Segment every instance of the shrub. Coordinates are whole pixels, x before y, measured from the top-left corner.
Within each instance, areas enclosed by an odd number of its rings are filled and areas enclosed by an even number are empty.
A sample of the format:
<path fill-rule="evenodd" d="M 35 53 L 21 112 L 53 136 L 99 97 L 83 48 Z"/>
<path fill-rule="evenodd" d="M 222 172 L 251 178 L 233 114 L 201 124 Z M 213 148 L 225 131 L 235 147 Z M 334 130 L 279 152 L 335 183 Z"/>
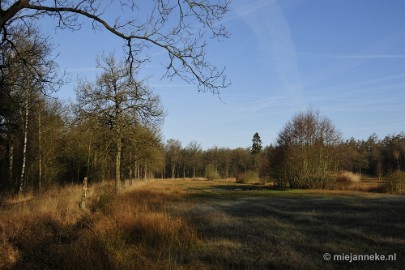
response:
<path fill-rule="evenodd" d="M 331 189 L 333 184 L 333 179 L 329 176 L 331 175 L 311 175 L 313 176 L 308 176 L 300 180 L 300 184 L 299 188 L 308 189 Z"/>
<path fill-rule="evenodd" d="M 346 171 L 338 173 L 332 172 L 327 173 L 324 175 L 316 175 L 308 176 L 296 182 L 297 188 L 320 189 L 347 189 L 351 184 L 360 182 L 362 177 L 361 175 Z"/>
<path fill-rule="evenodd" d="M 360 182 L 362 177 L 361 174 L 354 173 L 347 171 L 341 171 L 337 176 L 335 180 L 338 183 L 355 183 Z"/>
<path fill-rule="evenodd" d="M 220 177 L 216 169 L 213 165 L 210 164 L 206 166 L 206 178 L 211 181 L 212 180 L 219 179 Z"/>
<path fill-rule="evenodd" d="M 304 189 L 349 189 L 355 184 L 360 182 L 362 178 L 361 174 L 358 174 L 346 171 L 338 173 L 332 172 L 327 173 L 324 175 L 310 175 L 300 178 L 296 178 L 289 181 L 289 185 L 293 188 Z"/>
<path fill-rule="evenodd" d="M 114 193 L 109 186 L 102 186 L 97 190 L 97 194 L 93 199 L 91 205 L 92 205 L 91 210 L 94 212 L 100 211 L 105 214 L 109 213 L 111 203 L 114 197 Z"/>
<path fill-rule="evenodd" d="M 248 171 L 245 173 L 238 173 L 236 177 L 236 182 L 239 183 L 245 183 L 254 182 L 259 180 L 258 173 L 255 171 Z"/>
<path fill-rule="evenodd" d="M 387 180 L 385 186 L 386 191 L 394 193 L 400 193 L 405 192 L 405 172 L 401 171 L 397 170 L 399 171 L 396 171 L 387 176 Z"/>

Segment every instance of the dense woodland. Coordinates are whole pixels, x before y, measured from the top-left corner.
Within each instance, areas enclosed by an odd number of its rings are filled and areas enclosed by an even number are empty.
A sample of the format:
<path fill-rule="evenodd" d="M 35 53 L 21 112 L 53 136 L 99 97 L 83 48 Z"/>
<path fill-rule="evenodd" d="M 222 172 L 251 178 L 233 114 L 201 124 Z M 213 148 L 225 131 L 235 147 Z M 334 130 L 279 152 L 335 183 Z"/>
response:
<path fill-rule="evenodd" d="M 0 189 L 21 193 L 31 190 L 41 191 L 54 184 L 79 182 L 86 175 L 93 181 L 115 178 L 116 191 L 120 191 L 123 178 L 150 177 L 159 172 L 164 176 L 164 148 L 158 131 L 165 113 L 159 99 L 138 75 L 140 69 L 150 62 L 149 50 L 157 49 L 166 60 L 163 67 L 164 77 L 170 79 L 177 78 L 194 85 L 198 91 L 218 94 L 220 89 L 229 85 L 223 69 L 210 63 L 206 58 L 207 38 L 219 40 L 227 38 L 229 34 L 221 23 L 222 18 L 228 11 L 230 2 L 226 0 L 212 2 L 208 0 L 187 1 L 153 0 L 141 4 L 133 0 L 118 1 L 66 0 L 0 0 L 0 174 L 1 178 Z M 46 18 L 60 30 L 80 31 L 83 24 L 90 23 L 94 31 L 105 31 L 123 42 L 124 59 L 118 59 L 113 55 L 102 55 L 97 61 L 97 65 L 102 71 L 94 82 L 80 81 L 77 88 L 77 103 L 68 105 L 63 104 L 52 96 L 67 80 L 65 74 L 60 74 L 55 60 L 54 47 L 50 42 L 51 37 L 43 35 L 36 27 L 36 23 Z"/>
<path fill-rule="evenodd" d="M 124 62 L 120 62 L 112 55 L 100 57 L 97 66 L 102 70 L 95 82 L 81 81 L 77 88 L 77 98 L 75 104 L 65 104 L 51 96 L 63 82 L 58 72 L 56 64 L 50 56 L 51 46 L 33 28 L 26 32 L 15 28 L 14 45 L 20 47 L 19 53 L 34 64 L 29 68 L 8 46 L 3 46 L 2 57 L 8 68 L 1 73 L 0 126 L 0 168 L 1 180 L 0 187 L 2 191 L 20 192 L 31 191 L 41 192 L 54 185 L 81 182 L 86 175 L 92 183 L 115 178 L 119 189 L 122 181 L 149 178 L 230 178 L 243 179 L 244 175 L 265 181 L 274 180 L 280 185 L 300 188 L 313 187 L 323 187 L 333 173 L 345 170 L 380 178 L 396 170 L 405 170 L 405 133 L 388 135 L 380 140 L 374 133 L 366 140 L 344 140 L 331 121 L 318 112 L 310 110 L 296 115 L 280 132 L 276 143 L 263 147 L 258 132 L 253 135 L 251 147 L 231 149 L 218 147 L 203 150 L 196 140 L 185 145 L 174 139 L 163 141 L 160 131 L 165 112 L 159 99 L 145 83 L 132 80 Z"/>
<path fill-rule="evenodd" d="M 218 38 L 228 36 L 224 28 L 215 24 L 227 11 L 229 2 L 224 1 L 223 5 L 213 5 L 206 1 L 200 1 L 199 5 L 188 3 L 155 1 L 147 21 L 139 26 L 130 21 L 112 26 L 96 16 L 98 7 L 93 5 L 93 1 L 83 1 L 69 9 L 60 6 L 73 3 L 65 1 L 54 1 L 54 6 L 47 6 L 45 1 L 15 1 L 1 2 L 0 90 L 0 191 L 20 193 L 30 191 L 41 192 L 55 185 L 81 182 L 86 175 L 91 183 L 115 178 L 117 191 L 121 188 L 121 182 L 147 178 L 235 178 L 241 181 L 246 177 L 275 182 L 279 185 L 299 188 L 322 187 L 338 172 L 344 170 L 381 178 L 394 171 L 405 169 L 405 133 L 393 134 L 379 139 L 374 133 L 366 140 L 344 139 L 331 120 L 312 110 L 298 114 L 280 131 L 277 141 L 270 145 L 263 147 L 258 132 L 253 135 L 251 147 L 231 149 L 218 147 L 203 150 L 197 140 L 184 145 L 176 139 L 163 140 L 160 128 L 165 116 L 165 111 L 159 99 L 144 81 L 136 80 L 136 74 L 147 59 L 140 58 L 140 52 L 151 44 L 164 50 L 168 54 L 167 77 L 179 77 L 198 86 L 200 91 L 207 91 L 217 94 L 219 89 L 228 86 L 223 73 L 205 61 L 205 49 L 204 33 L 191 31 L 191 17 L 203 25 L 205 30 Z M 43 36 L 31 22 L 42 16 L 54 16 L 59 19 L 59 26 L 75 30 L 77 16 L 84 16 L 126 41 L 128 58 L 121 60 L 112 55 L 102 55 L 97 62 L 97 66 L 101 71 L 94 82 L 82 80 L 78 84 L 75 104 L 66 104 L 55 98 L 55 93 L 65 82 L 65 75 L 59 72 L 49 37 Z M 180 23 L 170 30 L 163 27 L 171 16 L 179 16 Z M 131 27 L 132 34 L 124 34 L 125 27 Z M 144 34 L 141 39 L 136 35 L 137 31 Z M 133 10 L 140 8 L 133 4 Z M 137 38 L 143 41 L 136 44 Z M 28 13 L 21 13 L 25 8 Z"/>
<path fill-rule="evenodd" d="M 89 94 L 92 90 L 94 95 L 101 96 L 100 90 L 106 90 L 107 75 L 111 75 L 110 71 L 100 75 L 96 83 L 86 82 L 82 83 L 78 90 L 77 104 L 63 104 L 58 100 L 44 94 L 45 90 L 41 88 L 24 87 L 36 82 L 27 81 L 12 87 L 1 99 L 1 133 L 0 142 L 1 158 L 0 162 L 1 190 L 17 192 L 32 191 L 40 192 L 54 185 L 81 182 L 86 175 L 92 183 L 115 178 L 118 171 L 121 181 L 125 180 L 129 181 L 146 178 L 239 178 L 254 171 L 263 180 L 277 180 L 277 184 L 295 187 L 310 187 L 320 181 L 325 181 L 330 173 L 345 170 L 380 178 L 396 170 L 405 169 L 405 133 L 390 135 L 380 139 L 373 133 L 367 140 L 343 139 L 330 120 L 313 111 L 307 111 L 297 115 L 280 132 L 276 143 L 263 147 L 258 133 L 253 135 L 251 147 L 233 149 L 217 147 L 203 150 L 196 140 L 185 145 L 174 139 L 163 141 L 159 128 L 164 115 L 163 110 L 156 97 L 147 88 L 143 89 L 144 93 L 134 97 L 133 102 L 125 105 L 128 113 L 122 113 L 120 121 L 114 113 L 114 98 L 101 104 L 89 104 L 93 97 Z M 140 97 L 142 101 L 149 100 L 145 114 L 132 110 Z M 141 85 L 134 87 L 140 91 Z"/>

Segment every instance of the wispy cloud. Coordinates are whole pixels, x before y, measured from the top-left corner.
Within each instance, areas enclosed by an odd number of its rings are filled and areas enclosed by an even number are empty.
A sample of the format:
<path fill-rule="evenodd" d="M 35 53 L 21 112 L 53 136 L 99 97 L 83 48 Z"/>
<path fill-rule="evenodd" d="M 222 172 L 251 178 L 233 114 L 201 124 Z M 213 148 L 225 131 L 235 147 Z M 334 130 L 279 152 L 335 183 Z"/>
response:
<path fill-rule="evenodd" d="M 383 55 L 374 54 L 376 55 L 342 55 L 339 57 L 344 58 L 357 58 L 374 59 L 400 59 L 405 58 L 405 55 L 385 54 L 386 55 L 381 54 Z"/>
<path fill-rule="evenodd" d="M 302 92 L 302 86 L 301 75 L 297 59 L 296 51 L 289 25 L 278 2 L 279 1 L 262 1 L 258 1 L 250 2 L 244 6 L 240 6 L 234 11 L 254 32 L 259 51 L 262 55 L 263 61 L 268 61 L 269 70 L 271 70 L 270 66 L 273 65 L 274 70 L 282 84 L 284 89 L 287 90 L 295 106 L 302 106 L 304 99 Z"/>
<path fill-rule="evenodd" d="M 194 87 L 197 85 L 187 84 L 163 84 L 157 83 L 153 83 L 151 84 L 150 85 L 150 86 L 155 87 L 162 87 L 169 88 L 176 87 L 174 88 L 182 87 L 186 87 L 191 88 L 189 87 Z"/>
<path fill-rule="evenodd" d="M 352 115 L 368 113 L 373 114 L 377 112 L 383 113 L 384 112 L 401 113 L 405 99 L 403 92 L 405 88 L 404 74 L 385 76 L 371 79 L 355 81 L 346 83 L 340 83 L 330 87 L 325 87 L 313 89 L 307 91 L 307 101 L 322 108 L 326 113 L 339 114 L 347 114 Z"/>
<path fill-rule="evenodd" d="M 405 58 L 405 54 L 339 54 L 319 53 L 304 53 L 302 52 L 297 54 L 300 56 L 304 56 L 317 57 L 323 58 L 340 59 L 401 59 Z"/>
<path fill-rule="evenodd" d="M 93 66 L 92 67 L 88 66 L 89 67 L 68 67 L 66 68 L 68 72 L 72 72 L 76 73 L 83 72 L 93 72 L 95 73 L 101 69 L 99 69 Z"/>

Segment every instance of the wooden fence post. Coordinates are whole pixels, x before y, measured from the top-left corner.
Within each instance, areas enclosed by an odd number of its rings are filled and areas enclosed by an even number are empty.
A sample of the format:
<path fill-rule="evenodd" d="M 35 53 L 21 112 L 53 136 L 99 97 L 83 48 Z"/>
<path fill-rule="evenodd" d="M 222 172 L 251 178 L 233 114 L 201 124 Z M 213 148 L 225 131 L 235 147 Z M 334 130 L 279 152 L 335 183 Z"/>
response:
<path fill-rule="evenodd" d="M 88 179 L 86 175 L 83 180 L 83 184 L 82 195 L 80 203 L 80 208 L 84 210 L 86 209 L 86 202 L 88 186 Z"/>

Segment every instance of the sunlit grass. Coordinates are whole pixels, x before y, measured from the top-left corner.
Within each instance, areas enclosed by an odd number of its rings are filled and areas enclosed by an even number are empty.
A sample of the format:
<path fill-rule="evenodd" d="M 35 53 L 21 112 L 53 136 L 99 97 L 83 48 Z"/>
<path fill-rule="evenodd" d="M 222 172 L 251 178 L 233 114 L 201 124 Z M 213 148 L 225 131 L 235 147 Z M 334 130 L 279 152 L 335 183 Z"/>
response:
<path fill-rule="evenodd" d="M 374 269 L 383 268 L 400 269 L 405 255 L 405 198 L 397 195 L 338 190 L 283 190 L 261 185 L 245 185 L 227 181 L 157 180 L 126 187 L 121 194 L 115 196 L 113 186 L 109 184 L 90 186 L 86 211 L 80 210 L 81 186 L 73 186 L 52 190 L 39 197 L 29 196 L 25 199 L 10 198 L 0 209 L 0 269 L 284 269 L 288 268 L 309 269 L 330 269 L 354 267 L 358 269 Z M 342 262 L 325 262 L 322 257 L 325 252 L 333 253 L 366 253 L 397 254 L 398 262 L 364 262 L 353 264 Z"/>

